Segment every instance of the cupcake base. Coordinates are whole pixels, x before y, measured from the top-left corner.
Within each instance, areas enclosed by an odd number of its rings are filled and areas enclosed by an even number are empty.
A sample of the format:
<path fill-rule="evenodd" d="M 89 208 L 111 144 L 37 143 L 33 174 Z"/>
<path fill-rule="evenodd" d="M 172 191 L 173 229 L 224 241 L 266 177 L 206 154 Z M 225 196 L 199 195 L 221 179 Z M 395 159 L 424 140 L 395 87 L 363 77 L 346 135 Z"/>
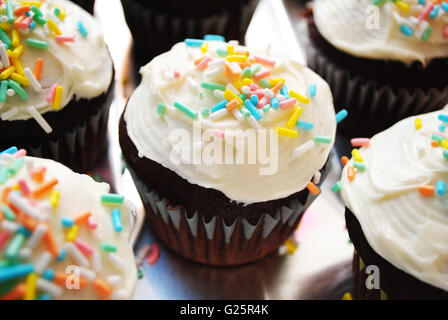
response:
<path fill-rule="evenodd" d="M 348 232 L 356 250 L 353 261 L 354 299 L 371 300 L 388 299 L 399 300 L 422 299 L 448 299 L 448 292 L 421 281 L 399 269 L 394 266 L 375 252 L 369 244 L 363 233 L 360 223 L 352 212 L 346 208 L 345 215 Z M 374 265 L 378 267 L 379 271 L 380 285 L 381 289 L 367 289 L 366 282 L 368 275 L 365 267 L 370 265 Z"/>
<path fill-rule="evenodd" d="M 28 155 L 32 156 L 52 159 L 62 163 L 77 172 L 85 173 L 93 169 L 97 163 L 107 152 L 108 145 L 107 140 L 107 129 L 109 110 L 113 97 L 114 81 L 112 81 L 106 93 L 98 97 L 91 99 L 72 100 L 65 108 L 57 112 L 47 112 L 43 116 L 52 128 L 54 132 L 47 134 L 34 119 L 11 121 L 0 121 L 0 149 L 3 150 L 13 145 L 27 150 Z"/>
<path fill-rule="evenodd" d="M 256 261 L 277 250 L 293 232 L 296 228 L 303 214 L 316 197 L 306 189 L 283 199 L 253 204 L 246 206 L 232 201 L 219 191 L 191 184 L 172 171 L 147 158 L 139 158 L 137 149 L 127 134 L 126 124 L 122 116 L 120 123 L 120 143 L 124 157 L 144 204 L 148 219 L 153 232 L 162 240 L 167 247 L 187 259 L 206 264 L 220 266 L 238 265 Z M 331 161 L 329 160 L 321 171 L 323 180 L 329 170 Z"/>
<path fill-rule="evenodd" d="M 448 103 L 448 87 L 447 82 L 443 80 L 448 71 L 448 59 L 436 59 L 424 68 L 419 62 L 408 66 L 400 62 L 359 58 L 345 53 L 335 48 L 321 36 L 314 22 L 312 14 L 308 14 L 308 27 L 311 43 L 307 47 L 308 65 L 328 82 L 332 90 L 337 109 L 345 108 L 349 111 L 349 115 L 339 126 L 340 130 L 346 134 L 369 137 L 388 128 L 400 120 L 410 116 L 426 113 L 438 110 Z"/>

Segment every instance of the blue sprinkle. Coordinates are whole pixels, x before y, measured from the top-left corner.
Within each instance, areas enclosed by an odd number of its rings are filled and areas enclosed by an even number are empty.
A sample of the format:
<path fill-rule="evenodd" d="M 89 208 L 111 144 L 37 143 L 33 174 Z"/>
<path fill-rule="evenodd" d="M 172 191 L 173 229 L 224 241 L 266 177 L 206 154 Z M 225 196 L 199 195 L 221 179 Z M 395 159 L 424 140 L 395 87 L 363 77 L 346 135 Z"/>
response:
<path fill-rule="evenodd" d="M 274 109 L 278 109 L 280 105 L 280 104 L 277 98 L 272 98 L 271 101 L 271 105 L 273 108 Z"/>
<path fill-rule="evenodd" d="M 259 103 L 259 99 L 257 95 L 255 94 L 253 94 L 250 99 L 251 103 L 255 106 Z"/>
<path fill-rule="evenodd" d="M 404 24 L 401 24 L 400 29 L 401 32 L 405 35 L 410 37 L 411 36 L 414 34 L 414 30 L 410 27 Z"/>
<path fill-rule="evenodd" d="M 35 29 L 37 25 L 34 21 L 32 21 L 29 26 L 29 27 L 31 31 Z"/>
<path fill-rule="evenodd" d="M 442 9 L 446 12 L 448 12 L 448 3 L 444 1 L 444 2 L 441 3 L 441 5 Z"/>
<path fill-rule="evenodd" d="M 309 88 L 309 94 L 311 98 L 314 98 L 316 95 L 317 89 L 315 84 L 314 83 L 310 85 Z"/>
<path fill-rule="evenodd" d="M 436 190 L 437 194 L 442 195 L 444 195 L 446 192 L 446 183 L 443 181 L 438 181 L 436 185 Z"/>
<path fill-rule="evenodd" d="M 426 0 L 419 0 L 419 4 L 424 6 L 426 4 Z"/>
<path fill-rule="evenodd" d="M 244 103 L 246 107 L 249 111 L 254 117 L 257 121 L 261 120 L 262 116 L 258 110 L 252 103 L 250 100 L 246 99 L 244 102 Z"/>
<path fill-rule="evenodd" d="M 280 89 L 280 93 L 286 98 L 284 99 L 288 99 L 290 98 L 289 93 L 289 91 L 285 85 Z"/>
<path fill-rule="evenodd" d="M 225 42 L 226 41 L 225 37 L 224 37 L 220 35 L 219 35 L 208 34 L 204 36 L 204 40 L 207 40 L 212 41 L 212 40 Z"/>
<path fill-rule="evenodd" d="M 87 37 L 88 33 L 87 29 L 85 27 L 81 21 L 78 21 L 77 23 L 78 29 L 82 36 Z"/>
<path fill-rule="evenodd" d="M 306 130 L 312 130 L 314 128 L 314 124 L 309 122 L 303 121 L 301 121 L 299 120 L 296 125 L 300 128 Z"/>
<path fill-rule="evenodd" d="M 74 219 L 69 217 L 65 217 L 63 218 L 62 218 L 61 222 L 64 227 L 69 228 L 73 226 L 74 224 Z"/>
<path fill-rule="evenodd" d="M 22 234 L 26 237 L 29 238 L 31 235 L 31 231 L 24 227 L 25 226 L 20 225 L 17 230 L 17 232 Z"/>
<path fill-rule="evenodd" d="M 447 122 L 448 124 L 448 114 L 439 114 L 438 117 L 439 120 L 443 122 Z"/>
<path fill-rule="evenodd" d="M 67 254 L 66 250 L 62 249 L 61 248 L 59 257 L 56 258 L 56 261 L 59 262 L 64 261 L 67 255 Z"/>
<path fill-rule="evenodd" d="M 123 228 L 121 217 L 121 213 L 119 209 L 113 209 L 112 212 L 112 218 L 113 226 L 116 232 L 120 232 L 124 229 Z"/>
<path fill-rule="evenodd" d="M 200 39 L 196 39 L 186 38 L 184 41 L 187 46 L 194 47 L 201 47 L 204 42 L 204 40 Z"/>
<path fill-rule="evenodd" d="M 440 8 L 440 6 L 436 5 L 435 5 L 433 9 L 430 13 L 430 17 L 431 19 L 435 19 L 437 16 L 439 12 Z"/>
<path fill-rule="evenodd" d="M 348 116 L 348 111 L 345 109 L 343 109 L 337 113 L 336 116 L 336 120 L 337 124 L 338 124 Z"/>
<path fill-rule="evenodd" d="M 47 301 L 51 300 L 51 296 L 48 294 L 43 294 L 39 296 L 38 299 L 39 300 L 43 300 Z"/>
<path fill-rule="evenodd" d="M 445 132 L 446 128 L 446 126 L 442 124 L 439 126 L 439 131 L 441 132 Z"/>
<path fill-rule="evenodd" d="M 54 270 L 49 268 L 50 269 L 46 269 L 43 273 L 42 277 L 46 280 L 51 281 L 54 279 Z"/>
<path fill-rule="evenodd" d="M 5 154 L 15 154 L 18 150 L 18 148 L 16 147 L 11 147 L 7 149 L 0 153 L 0 155 Z"/>
<path fill-rule="evenodd" d="M 211 112 L 213 113 L 222 109 L 226 108 L 227 100 L 223 100 L 211 108 Z"/>

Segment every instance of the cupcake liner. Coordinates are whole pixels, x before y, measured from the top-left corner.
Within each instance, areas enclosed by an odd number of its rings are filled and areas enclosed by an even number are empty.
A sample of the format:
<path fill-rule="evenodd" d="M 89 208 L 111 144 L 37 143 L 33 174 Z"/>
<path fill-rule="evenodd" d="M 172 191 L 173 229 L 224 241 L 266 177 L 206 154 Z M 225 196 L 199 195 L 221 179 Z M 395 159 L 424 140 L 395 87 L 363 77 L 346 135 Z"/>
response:
<path fill-rule="evenodd" d="M 52 159 L 62 163 L 77 172 L 85 173 L 93 169 L 98 160 L 107 152 L 108 145 L 107 140 L 107 129 L 109 110 L 113 97 L 113 80 L 107 93 L 90 100 L 82 99 L 77 101 L 73 99 L 66 107 L 60 111 L 43 115 L 53 129 L 52 134 L 46 134 L 39 126 L 34 119 L 23 121 L 11 121 L 0 126 L 0 150 L 13 146 L 27 150 L 28 155 L 32 156 Z M 27 132 L 23 135 L 13 134 L 19 131 Z"/>
<path fill-rule="evenodd" d="M 346 108 L 349 112 L 349 116 L 339 124 L 339 128 L 344 132 L 361 136 L 369 137 L 388 128 L 397 122 L 407 117 L 439 110 L 448 102 L 448 85 L 443 89 L 432 88 L 429 90 L 401 88 L 397 91 L 388 85 L 381 85 L 376 81 L 366 79 L 360 76 L 351 75 L 349 71 L 341 68 L 319 53 L 315 47 L 310 45 L 306 47 L 309 66 L 325 79 L 331 87 L 335 103 L 338 109 Z"/>
<path fill-rule="evenodd" d="M 75 3 L 91 14 L 95 13 L 94 12 L 94 10 L 95 0 L 71 0 L 71 2 Z"/>
<path fill-rule="evenodd" d="M 278 249 L 297 227 L 303 214 L 317 196 L 312 194 L 306 189 L 300 192 L 296 198 L 292 200 L 288 206 L 284 206 L 278 209 L 275 215 L 261 213 L 257 222 L 254 224 L 239 216 L 232 221 L 226 221 L 219 215 L 215 215 L 208 221 L 204 218 L 204 214 L 197 212 L 190 216 L 182 205 L 170 203 L 167 199 L 160 197 L 157 191 L 149 188 L 128 165 L 131 174 L 144 204 L 148 219 L 154 233 L 172 250 L 184 257 L 197 262 L 211 265 L 224 266 L 245 264 L 262 258 Z M 321 171 L 323 181 L 331 167 L 331 157 Z M 300 202 L 299 198 L 302 193 L 306 194 L 304 203 Z"/>
<path fill-rule="evenodd" d="M 164 10 L 151 7 L 151 3 L 141 3 L 135 0 L 122 0 L 123 7 L 127 23 L 130 29 L 134 39 L 134 47 L 138 55 L 148 62 L 154 57 L 169 50 L 175 43 L 183 41 L 186 38 L 201 38 L 207 34 L 217 34 L 222 35 L 229 40 L 237 40 L 243 43 L 245 34 L 251 18 L 259 0 L 240 1 L 230 10 L 224 7 L 218 11 L 207 14 L 200 14 L 192 15 L 187 12 L 177 13 L 168 8 Z"/>

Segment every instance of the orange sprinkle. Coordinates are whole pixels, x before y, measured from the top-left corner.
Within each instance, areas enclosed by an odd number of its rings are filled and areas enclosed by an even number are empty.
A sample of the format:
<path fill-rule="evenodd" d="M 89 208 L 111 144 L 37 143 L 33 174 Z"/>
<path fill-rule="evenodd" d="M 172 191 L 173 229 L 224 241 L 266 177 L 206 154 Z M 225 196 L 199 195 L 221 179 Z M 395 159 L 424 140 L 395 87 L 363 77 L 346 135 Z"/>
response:
<path fill-rule="evenodd" d="M 307 185 L 307 189 L 314 195 L 318 195 L 320 192 L 319 188 L 312 182 L 311 182 Z"/>
<path fill-rule="evenodd" d="M 431 146 L 437 148 L 435 147 L 439 147 L 439 142 L 435 140 L 432 140 L 431 142 Z"/>
<path fill-rule="evenodd" d="M 276 93 L 283 87 L 284 83 L 283 81 L 278 81 L 275 85 L 271 90 L 275 93 Z"/>
<path fill-rule="evenodd" d="M 241 75 L 233 68 L 235 67 L 233 67 L 227 62 L 226 61 L 225 66 L 224 64 L 227 73 L 231 78 L 234 77 L 238 77 Z"/>
<path fill-rule="evenodd" d="M 23 226 L 31 231 L 34 231 L 37 227 L 38 223 L 36 220 L 29 217 L 25 215 L 22 215 L 21 219 L 21 223 Z"/>
<path fill-rule="evenodd" d="M 53 280 L 53 282 L 60 286 L 64 288 L 66 288 L 66 283 L 67 279 L 70 274 L 67 274 L 63 272 L 55 272 Z M 82 289 L 86 287 L 87 283 L 86 279 L 81 276 L 79 278 L 79 285 L 80 289 Z"/>
<path fill-rule="evenodd" d="M 23 299 L 25 294 L 26 288 L 24 283 L 19 283 L 10 291 L 1 297 L 0 296 L 0 300 L 19 300 Z"/>
<path fill-rule="evenodd" d="M 347 170 L 347 175 L 349 180 L 352 181 L 355 179 L 355 168 L 353 166 L 349 166 Z"/>
<path fill-rule="evenodd" d="M 17 7 L 14 11 L 14 15 L 17 16 L 19 16 L 28 11 L 30 11 L 31 7 L 30 5 L 24 5 Z"/>
<path fill-rule="evenodd" d="M 14 21 L 14 28 L 19 29 L 21 28 L 21 25 L 23 21 L 26 17 L 25 15 L 22 15 Z"/>
<path fill-rule="evenodd" d="M 420 193 L 421 194 L 425 196 L 433 196 L 435 191 L 435 187 L 434 186 L 426 185 L 420 185 L 418 189 Z"/>
<path fill-rule="evenodd" d="M 37 57 L 35 64 L 33 72 L 36 79 L 39 80 L 40 80 L 41 73 L 43 68 L 43 59 L 39 57 L 38 59 Z"/>
<path fill-rule="evenodd" d="M 341 157 L 341 162 L 345 168 L 345 166 L 346 166 L 349 160 L 350 159 L 346 156 L 342 156 L 344 157 Z"/>
<path fill-rule="evenodd" d="M 8 205 L 9 205 L 9 200 L 8 202 L 7 198 L 9 194 L 12 190 L 12 188 L 10 187 L 5 187 L 3 191 L 1 199 L 2 199 L 2 202 Z"/>
<path fill-rule="evenodd" d="M 58 181 L 57 179 L 53 179 L 43 184 L 36 189 L 31 194 L 33 198 L 38 198 L 42 196 L 48 192 L 56 185 L 57 185 Z"/>
<path fill-rule="evenodd" d="M 112 293 L 113 289 L 112 288 L 109 284 L 102 280 L 98 278 L 92 284 L 95 291 L 103 298 L 108 299 Z"/>
<path fill-rule="evenodd" d="M 250 52 L 248 51 L 241 50 L 237 51 L 234 51 L 234 55 L 242 55 L 249 56 L 250 54 Z"/>
<path fill-rule="evenodd" d="M 31 172 L 31 176 L 36 182 L 41 183 L 44 181 L 46 169 L 44 167 L 40 167 L 40 168 L 35 169 Z"/>
<path fill-rule="evenodd" d="M 44 242 L 48 250 L 54 257 L 58 257 L 60 254 L 57 243 L 52 232 L 51 231 L 50 227 L 47 224 L 48 228 L 47 231 L 44 236 L 43 238 L 43 242 Z"/>
<path fill-rule="evenodd" d="M 204 59 L 209 56 L 207 55 L 205 55 L 199 58 L 194 61 L 194 64 L 197 65 Z"/>
<path fill-rule="evenodd" d="M 88 211 L 80 214 L 75 217 L 74 216 L 74 220 L 75 224 L 78 224 L 85 223 L 90 216 L 91 216 L 91 212 L 89 211 Z"/>
<path fill-rule="evenodd" d="M 237 99 L 234 99 L 232 100 L 226 104 L 226 106 L 227 110 L 231 111 L 238 108 L 240 105 Z"/>

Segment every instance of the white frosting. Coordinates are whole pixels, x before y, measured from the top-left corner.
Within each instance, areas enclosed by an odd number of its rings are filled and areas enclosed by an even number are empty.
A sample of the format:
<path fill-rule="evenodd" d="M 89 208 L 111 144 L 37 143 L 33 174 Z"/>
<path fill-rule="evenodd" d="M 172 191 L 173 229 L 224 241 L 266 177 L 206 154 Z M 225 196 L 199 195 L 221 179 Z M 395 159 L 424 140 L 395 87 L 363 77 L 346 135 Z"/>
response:
<path fill-rule="evenodd" d="M 98 225 L 96 229 L 90 229 L 84 224 L 80 224 L 77 238 L 89 244 L 100 256 L 102 269 L 95 276 L 106 282 L 109 275 L 119 275 L 122 279 L 122 283 L 114 289 L 123 293 L 122 299 L 130 299 L 134 291 L 137 279 L 135 262 L 132 248 L 129 242 L 131 205 L 126 199 L 123 204 L 114 206 L 105 205 L 101 203 L 101 196 L 108 193 L 110 189 L 108 184 L 95 182 L 91 177 L 75 173 L 68 168 L 54 161 L 37 158 L 25 157 L 25 166 L 13 177 L 8 179 L 6 183 L 0 186 L 0 194 L 3 194 L 4 187 L 13 186 L 23 178 L 31 191 L 40 185 L 29 176 L 31 166 L 37 168 L 42 166 L 46 168 L 45 181 L 57 178 L 59 183 L 53 189 L 60 192 L 59 204 L 54 210 L 49 203 L 49 194 L 37 200 L 36 206 L 41 215 L 48 214 L 50 227 L 60 250 L 64 248 L 67 233 L 69 229 L 62 226 L 61 222 L 63 217 L 75 217 L 83 212 L 90 211 L 91 215 Z M 99 297 L 89 283 L 86 288 L 78 290 L 67 290 L 63 288 L 63 294 L 59 299 L 94 299 Z M 99 247 L 102 242 L 115 245 L 117 249 L 116 254 L 125 262 L 123 267 L 120 271 L 111 264 L 106 253 Z M 68 256 L 63 262 L 57 262 L 53 256 L 49 267 L 58 272 L 66 272 L 67 266 L 78 264 Z M 119 233 L 115 231 L 112 223 L 111 212 L 114 207 L 120 209 L 123 223 L 123 230 Z M 41 241 L 33 251 L 31 259 L 20 263 L 36 263 L 41 255 L 47 248 Z M 89 263 L 88 269 L 94 271 L 93 258 L 85 256 Z M 0 254 L 0 260 L 4 259 L 4 250 Z M 23 247 L 27 246 L 26 240 Z M 0 233 L 2 228 L 0 223 Z"/>
<path fill-rule="evenodd" d="M 51 87 L 56 83 L 64 88 L 61 105 L 61 110 L 73 99 L 85 98 L 89 99 L 94 98 L 106 92 L 112 80 L 113 68 L 113 63 L 104 40 L 100 24 L 89 14 L 78 6 L 67 0 L 48 0 L 42 2 L 41 11 L 45 14 L 45 18 L 51 18 L 58 26 L 64 36 L 75 36 L 75 42 L 64 44 L 56 42 L 55 37 L 49 34 L 47 27 L 44 28 L 38 25 L 35 29 L 27 34 L 20 32 L 20 42 L 24 47 L 24 51 L 20 58 L 23 68 L 29 67 L 32 71 L 36 60 L 39 56 L 44 60 L 44 64 L 40 81 L 42 92 L 36 93 L 31 86 L 24 87 L 29 96 L 29 100 L 23 101 L 18 96 L 9 97 L 0 110 L 0 115 L 15 107 L 19 108 L 18 113 L 7 120 L 26 120 L 32 118 L 26 107 L 34 106 L 42 114 L 49 112 L 55 112 L 52 105 L 47 102 L 46 98 Z M 41 50 L 28 47 L 24 42 L 28 38 L 47 41 L 49 45 L 48 50 Z M 67 14 L 64 20 L 55 17 L 53 13 L 57 5 Z M 88 32 L 87 37 L 82 36 L 78 30 L 77 21 L 82 22 Z"/>
<path fill-rule="evenodd" d="M 381 256 L 398 268 L 427 283 L 448 291 L 448 195 L 441 196 L 436 194 L 432 197 L 426 197 L 420 194 L 417 188 L 421 185 L 435 185 L 439 180 L 448 181 L 448 161 L 443 157 L 441 147 L 433 148 L 430 143 L 433 132 L 436 132 L 440 123 L 437 119 L 439 111 L 419 116 L 424 127 L 418 132 L 415 127 L 415 117 L 406 119 L 372 138 L 370 147 L 359 149 L 367 168 L 366 172 L 357 172 L 355 180 L 349 181 L 347 177 L 347 168 L 353 163 L 352 159 L 344 169 L 342 175 L 342 186 L 341 194 L 347 207 L 353 212 L 360 223 L 365 236 L 372 248 Z"/>
<path fill-rule="evenodd" d="M 447 25 L 447 15 L 441 7 L 436 19 L 427 19 L 422 23 L 418 24 L 418 20 L 411 17 L 417 17 L 423 8 L 416 0 L 403 1 L 411 5 L 410 11 L 406 12 L 398 8 L 394 3 L 389 1 L 382 5 L 374 6 L 372 0 L 315 0 L 314 5 L 314 20 L 321 35 L 336 48 L 347 53 L 358 57 L 376 59 L 396 60 L 409 64 L 415 61 L 419 61 L 425 65 L 432 59 L 437 58 L 448 57 L 448 38 L 443 37 L 443 30 Z M 415 30 L 414 35 L 410 37 L 403 34 L 399 29 L 402 22 Z M 432 29 L 432 33 L 426 42 L 421 40 L 423 29 L 427 22 Z M 377 22 L 379 28 L 374 27 Z"/>
<path fill-rule="evenodd" d="M 277 55 L 273 58 L 277 63 L 271 73 L 273 77 L 283 77 L 288 88 L 307 96 L 310 84 L 316 84 L 317 94 L 308 105 L 298 104 L 304 108 L 300 120 L 314 123 L 314 129 L 310 131 L 295 128 L 299 133 L 297 138 L 278 136 L 278 170 L 273 174 L 268 175 L 260 174 L 260 169 L 269 167 L 259 161 L 255 164 L 241 164 L 224 164 L 188 163 L 174 164 L 170 159 L 171 149 L 180 142 L 168 138 L 173 131 L 180 128 L 193 137 L 193 120 L 173 107 L 175 101 L 182 102 L 197 111 L 213 106 L 223 99 L 214 96 L 210 90 L 199 88 L 201 81 L 210 81 L 225 84 L 229 82 L 223 74 L 208 79 L 193 63 L 194 60 L 202 55 L 199 48 L 187 48 L 184 43 L 178 43 L 168 52 L 156 58 L 141 70 L 143 77 L 142 82 L 130 98 L 124 115 L 128 134 L 138 150 L 140 155 L 155 161 L 192 183 L 207 188 L 213 188 L 224 193 L 229 199 L 247 204 L 284 198 L 304 189 L 316 172 L 323 167 L 331 151 L 335 135 L 336 127 L 332 95 L 328 86 L 320 77 L 307 68 L 293 61 L 280 59 Z M 199 116 L 197 123 L 201 124 L 202 130 L 219 128 L 240 137 L 234 130 L 240 129 L 245 130 L 252 128 L 247 120 L 240 122 L 230 113 L 221 119 L 214 121 Z M 293 112 L 293 108 L 286 110 L 269 110 L 258 123 L 262 129 L 273 129 L 277 127 L 284 127 Z M 314 135 L 331 136 L 332 144 L 316 144 L 310 150 L 295 158 L 292 156 L 293 150 L 313 139 Z M 218 58 L 215 53 L 218 48 L 225 48 L 226 43 L 210 41 L 208 53 L 214 58 Z M 160 101 L 167 106 L 166 114 L 161 117 L 155 112 Z M 206 150 L 216 139 L 202 142 L 202 150 Z M 271 149 L 269 137 L 265 139 L 268 156 Z M 195 91 L 189 83 L 189 76 L 198 87 Z M 175 80 L 171 75 L 177 70 L 181 76 Z M 181 147 L 186 149 L 190 142 L 185 142 Z M 248 143 L 243 151 L 247 154 Z M 269 56 L 265 51 L 260 55 Z M 232 150 L 236 153 L 235 142 Z M 234 155 L 232 163 L 237 163 Z M 241 50 L 245 47 L 239 47 L 234 50 Z M 205 72 L 215 69 L 210 67 Z"/>

